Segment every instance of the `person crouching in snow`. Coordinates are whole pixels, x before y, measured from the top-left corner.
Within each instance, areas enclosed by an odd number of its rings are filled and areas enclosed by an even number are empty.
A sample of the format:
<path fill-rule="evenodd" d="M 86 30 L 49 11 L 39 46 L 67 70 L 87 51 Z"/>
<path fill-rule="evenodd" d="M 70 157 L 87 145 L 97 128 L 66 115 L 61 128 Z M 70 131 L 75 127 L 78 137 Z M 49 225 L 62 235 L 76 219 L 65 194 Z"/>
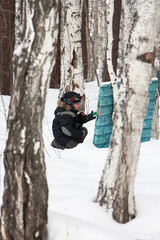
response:
<path fill-rule="evenodd" d="M 71 91 L 66 93 L 65 93 L 63 97 L 59 100 L 58 101 L 58 106 L 55 111 L 55 117 L 52 124 L 52 128 L 54 139 L 51 144 L 52 147 L 60 149 L 64 149 L 66 148 L 68 149 L 76 147 L 79 143 L 83 143 L 84 140 L 88 133 L 87 129 L 83 126 L 83 124 L 95 118 L 96 117 L 92 115 L 93 111 L 88 115 L 83 114 L 85 113 L 78 113 L 81 103 L 82 97 L 78 93 Z"/>

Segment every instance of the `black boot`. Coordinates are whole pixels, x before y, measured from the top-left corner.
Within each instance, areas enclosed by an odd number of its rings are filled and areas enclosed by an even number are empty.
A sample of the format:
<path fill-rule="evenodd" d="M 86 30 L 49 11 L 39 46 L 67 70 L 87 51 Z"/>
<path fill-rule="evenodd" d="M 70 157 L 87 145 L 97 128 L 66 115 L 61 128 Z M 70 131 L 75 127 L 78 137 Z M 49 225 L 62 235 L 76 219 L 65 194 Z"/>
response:
<path fill-rule="evenodd" d="M 54 139 L 51 144 L 52 147 L 55 148 L 63 150 L 65 149 L 65 147 L 57 143 L 55 139 Z"/>

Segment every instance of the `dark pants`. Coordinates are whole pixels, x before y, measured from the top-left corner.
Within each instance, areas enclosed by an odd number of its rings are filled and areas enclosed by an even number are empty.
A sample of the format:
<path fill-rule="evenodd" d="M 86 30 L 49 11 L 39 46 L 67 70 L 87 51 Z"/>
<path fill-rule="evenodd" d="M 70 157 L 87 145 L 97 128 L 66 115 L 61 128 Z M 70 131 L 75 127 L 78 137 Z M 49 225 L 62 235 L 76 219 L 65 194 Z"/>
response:
<path fill-rule="evenodd" d="M 61 145 L 54 139 L 51 144 L 52 147 L 57 148 L 62 150 L 67 149 L 71 149 L 75 147 L 80 143 L 84 143 L 83 142 L 88 133 L 87 129 L 84 127 L 82 127 L 82 130 L 84 130 L 86 134 L 85 135 L 85 136 L 79 139 L 74 140 L 72 139 L 64 146 Z"/>

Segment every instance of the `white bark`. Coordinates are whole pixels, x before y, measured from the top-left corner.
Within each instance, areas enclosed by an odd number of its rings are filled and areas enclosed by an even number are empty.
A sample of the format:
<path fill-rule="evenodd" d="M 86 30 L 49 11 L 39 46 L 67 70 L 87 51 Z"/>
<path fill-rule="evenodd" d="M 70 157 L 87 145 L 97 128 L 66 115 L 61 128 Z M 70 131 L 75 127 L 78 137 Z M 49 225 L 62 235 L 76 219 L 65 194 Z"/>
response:
<path fill-rule="evenodd" d="M 118 91 L 117 80 L 116 73 L 114 71 L 113 67 L 112 54 L 113 38 L 113 23 L 114 5 L 114 0 L 110 0 L 110 1 L 108 5 L 107 17 L 108 23 L 108 33 L 107 50 L 107 60 L 108 70 L 110 77 L 113 90 L 113 95 L 114 103 L 116 103 L 118 95 Z"/>
<path fill-rule="evenodd" d="M 34 8 L 29 6 L 31 5 L 27 0 L 26 5 L 26 20 L 27 24 L 25 30 L 25 34 L 21 43 L 15 45 L 14 55 L 13 56 L 14 62 L 16 62 L 16 66 L 20 66 L 15 69 L 15 87 L 18 85 L 17 81 L 23 70 L 25 64 L 27 64 L 27 58 L 31 59 L 32 64 L 30 64 L 27 78 L 33 77 L 34 81 L 34 86 L 33 90 L 36 89 L 38 83 L 41 78 L 42 84 L 40 91 L 43 99 L 45 93 L 46 83 L 48 87 L 49 82 L 48 80 L 52 69 L 54 64 L 53 60 L 53 56 L 51 53 L 55 51 L 55 47 L 52 42 L 56 42 L 57 34 L 58 30 L 57 29 L 54 31 L 55 24 L 58 23 L 58 16 L 54 14 L 54 8 L 51 8 L 47 19 L 44 16 L 43 8 L 40 1 L 39 6 L 41 13 L 41 19 L 42 23 L 40 24 L 40 28 L 44 27 L 45 31 L 45 35 L 42 43 L 42 33 L 40 30 L 38 34 L 40 46 L 39 51 L 37 52 L 32 51 L 35 39 L 35 31 L 33 23 L 33 18 L 35 14 Z M 15 105 L 11 105 L 13 109 L 10 108 L 10 118 L 12 118 L 11 112 L 15 113 L 16 103 L 19 102 L 19 96 L 14 91 L 12 98 L 14 99 Z M 31 97 L 34 98 L 35 93 L 31 93 Z M 24 59 L 24 54 L 25 56 L 26 59 Z M 23 27 L 24 29 L 24 24 Z"/>
<path fill-rule="evenodd" d="M 98 79 L 100 83 L 103 81 L 103 76 L 105 65 L 106 58 L 107 40 L 107 16 L 108 6 L 106 2 L 107 1 L 99 0 L 98 3 L 98 10 L 97 8 L 98 16 L 98 46 L 97 53 L 98 57 L 97 72 Z"/>
<path fill-rule="evenodd" d="M 159 93 L 157 88 L 157 92 L 155 104 L 154 114 L 152 122 L 152 127 L 151 138 L 155 139 L 159 139 L 159 133 L 160 135 L 159 130 Z"/>
<path fill-rule="evenodd" d="M 90 47 L 89 52 L 91 60 L 90 71 L 90 75 L 91 81 L 94 81 L 95 79 L 97 64 L 97 51 L 96 53 L 97 47 L 96 48 L 98 39 L 96 38 L 98 30 L 98 23 L 97 14 L 98 0 L 94 1 L 93 0 L 89 0 L 88 3 L 88 13 L 89 25 L 89 29 Z"/>
<path fill-rule="evenodd" d="M 109 211 L 112 213 L 114 219 L 119 222 L 124 223 L 134 218 L 136 214 L 134 198 L 134 184 L 140 147 L 141 134 L 143 126 L 143 122 L 146 112 L 146 108 L 148 101 L 148 85 L 149 87 L 152 71 L 152 59 L 154 48 L 157 43 L 157 33 L 159 29 L 160 18 L 157 9 L 160 9 L 160 2 L 153 0 L 149 2 L 144 0 L 139 2 L 138 0 L 132 1 L 124 0 L 122 5 L 124 10 L 124 49 L 123 47 L 124 55 L 124 66 L 122 76 L 122 81 L 119 93 L 118 100 L 115 105 L 113 116 L 113 126 L 109 152 L 107 161 L 100 184 L 98 196 L 97 200 Z M 127 24 L 127 19 L 130 22 Z M 131 19 L 131 12 L 133 17 Z M 128 4 L 130 5 L 128 9 Z"/>
<path fill-rule="evenodd" d="M 24 23 L 25 21 L 25 10 L 26 4 L 25 0 L 19 1 L 20 0 L 15 0 L 15 20 L 16 18 L 15 23 L 15 40 L 14 47 L 17 48 L 20 44 L 23 37 L 23 36 L 25 29 Z"/>
<path fill-rule="evenodd" d="M 125 65 L 125 57 L 127 53 L 127 49 L 130 36 L 130 32 L 132 27 L 134 12 L 134 4 L 135 0 L 129 0 L 131 1 L 126 1 L 125 4 L 122 5 L 121 18 L 120 36 L 121 41 L 119 43 L 119 60 L 118 58 L 120 70 L 120 74 L 122 74 L 124 63 Z M 124 79 L 124 76 L 123 77 Z"/>
<path fill-rule="evenodd" d="M 0 239 L 5 240 L 15 239 L 18 240 L 24 239 L 28 240 L 41 239 L 45 240 L 47 233 L 47 209 L 48 191 L 46 177 L 43 147 L 42 130 L 42 124 L 46 93 L 50 76 L 54 62 L 55 54 L 55 48 L 58 30 L 56 27 L 58 22 L 57 5 L 57 0 L 50 0 L 45 3 L 43 1 L 25 0 L 25 18 L 21 29 L 25 29 L 25 33 L 21 39 L 17 41 L 16 48 L 14 52 L 15 78 L 12 96 L 9 110 L 8 127 L 9 133 L 4 156 L 5 174 L 3 202 L 1 210 L 0 235 Z"/>
<path fill-rule="evenodd" d="M 62 2 L 62 22 L 63 28 L 61 31 L 62 35 L 61 36 L 61 79 L 60 96 L 62 96 L 64 92 L 71 91 L 75 91 L 81 94 L 82 95 L 84 95 L 84 83 L 83 76 L 82 53 L 82 48 L 81 33 L 82 11 L 82 1 L 80 0 L 76 0 L 68 1 L 70 0 L 65 0 L 63 1 Z"/>
<path fill-rule="evenodd" d="M 152 122 L 152 127 L 151 138 L 155 139 L 159 139 L 159 133 L 160 135 L 159 130 L 159 90 L 158 88 L 157 91 L 155 103 L 154 114 Z M 154 68 L 153 77 L 156 77 L 157 79 L 157 73 L 159 70 L 159 58 L 158 54 L 159 55 L 158 51 L 159 47 L 159 43 L 158 42 L 158 46 L 156 50 L 155 55 Z M 159 88 L 159 86 L 157 87 Z M 159 39 L 159 36 L 158 37 Z"/>
<path fill-rule="evenodd" d="M 99 0 L 94 1 L 90 0 L 88 2 L 89 8 L 89 12 L 88 14 L 89 18 L 89 22 L 90 42 L 90 55 L 91 61 L 90 72 L 91 80 L 94 81 L 96 77 L 97 78 L 98 86 L 103 80 L 103 76 L 105 65 L 106 58 L 107 38 L 107 14 L 108 6 L 107 1 Z"/>

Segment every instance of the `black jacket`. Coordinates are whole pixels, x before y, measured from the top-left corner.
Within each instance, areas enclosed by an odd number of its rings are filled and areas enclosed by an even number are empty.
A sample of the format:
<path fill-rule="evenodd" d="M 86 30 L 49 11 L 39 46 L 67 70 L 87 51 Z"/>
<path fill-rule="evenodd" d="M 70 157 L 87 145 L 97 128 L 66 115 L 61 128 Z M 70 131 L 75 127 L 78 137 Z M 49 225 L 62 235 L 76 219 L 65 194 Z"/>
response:
<path fill-rule="evenodd" d="M 79 116 L 77 115 L 77 111 L 70 109 L 72 110 L 67 110 L 64 108 L 58 106 L 55 111 L 55 119 L 53 120 L 52 127 L 53 134 L 55 139 L 60 145 L 64 146 L 71 140 L 76 140 L 80 139 L 83 135 L 82 128 L 81 130 L 82 125 L 79 120 Z"/>

